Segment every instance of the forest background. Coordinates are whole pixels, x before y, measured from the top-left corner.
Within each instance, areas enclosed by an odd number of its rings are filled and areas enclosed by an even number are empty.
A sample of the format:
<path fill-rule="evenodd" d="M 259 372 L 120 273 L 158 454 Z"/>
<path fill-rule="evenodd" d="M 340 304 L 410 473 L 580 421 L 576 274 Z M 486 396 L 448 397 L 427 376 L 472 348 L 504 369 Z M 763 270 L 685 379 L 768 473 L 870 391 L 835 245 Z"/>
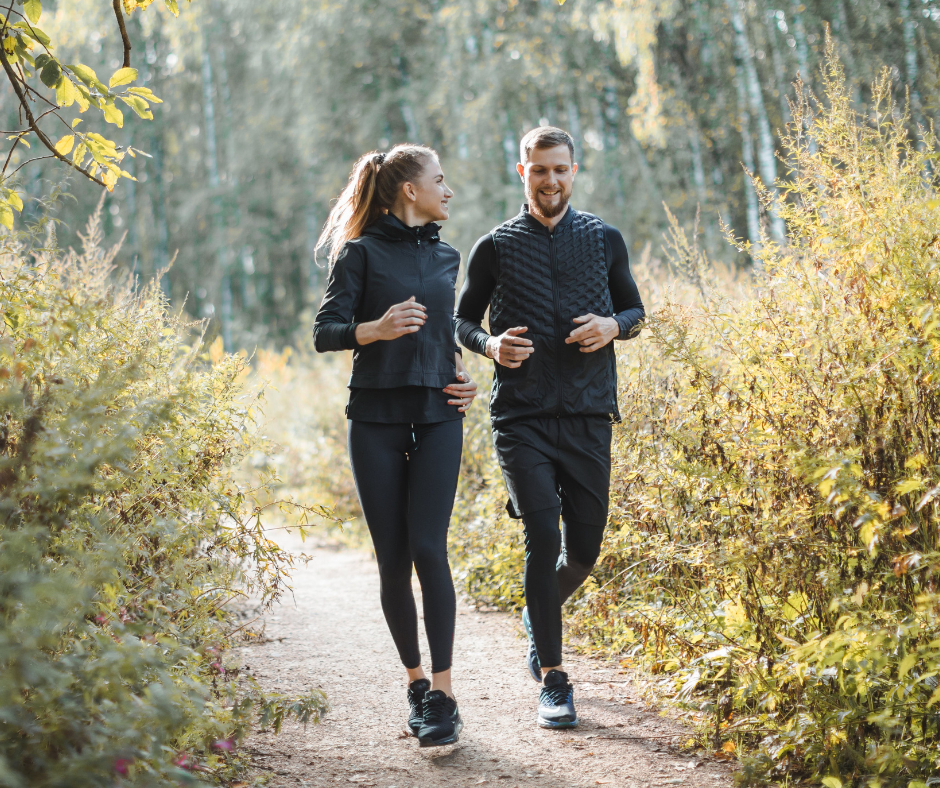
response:
<path fill-rule="evenodd" d="M 342 448 L 345 357 L 313 359 L 308 328 L 326 279 L 312 252 L 317 233 L 356 156 L 406 139 L 436 146 L 457 197 L 443 235 L 465 254 L 479 234 L 516 211 L 523 197 L 514 169 L 520 134 L 542 122 L 570 128 L 581 164 L 575 202 L 624 230 L 651 319 L 642 338 L 620 348 L 622 424 L 617 428 L 611 528 L 597 571 L 571 607 L 571 633 L 580 647 L 613 653 L 648 675 L 697 725 L 694 745 L 740 755 L 745 783 L 803 779 L 828 785 L 929 787 L 940 769 L 940 633 L 937 629 L 940 502 L 940 324 L 936 318 L 940 245 L 933 125 L 940 107 L 940 4 L 918 0 L 830 0 L 807 4 L 738 1 L 407 3 L 200 2 L 182 7 L 125 1 L 128 52 L 115 32 L 115 2 L 44 3 L 41 28 L 102 110 L 118 159 L 128 178 L 110 175 L 102 211 L 85 226 L 99 190 L 60 161 L 28 164 L 2 185 L 14 234 L 4 238 L 2 488 L 5 557 L 2 656 L 1 706 L 16 724 L 0 727 L 0 773 L 12 785 L 50 785 L 70 773 L 97 782 L 241 778 L 247 762 L 237 746 L 251 725 L 322 713 L 322 694 L 296 699 L 265 696 L 222 655 L 241 627 L 225 604 L 246 589 L 269 602 L 283 590 L 291 560 L 264 531 L 278 499 L 300 517 L 358 514 Z M 470 417 L 451 548 L 458 579 L 467 594 L 506 609 L 520 606 L 521 539 L 507 522 L 483 407 Z M 266 443 L 252 427 L 261 411 L 243 388 L 252 349 L 255 378 L 275 381 L 264 404 Z M 11 133 L 6 173 L 37 154 Z M 7 85 L 0 110 L 7 131 L 23 128 Z M 40 79 L 58 98 L 62 74 L 45 64 Z M 111 96 L 125 90 L 131 109 L 117 124 Z M 80 148 L 67 134 L 55 148 L 74 157 Z M 486 381 L 487 365 L 470 359 L 476 378 Z M 194 337 L 190 317 L 204 320 L 205 335 Z M 129 52 L 137 74 L 121 71 Z"/>

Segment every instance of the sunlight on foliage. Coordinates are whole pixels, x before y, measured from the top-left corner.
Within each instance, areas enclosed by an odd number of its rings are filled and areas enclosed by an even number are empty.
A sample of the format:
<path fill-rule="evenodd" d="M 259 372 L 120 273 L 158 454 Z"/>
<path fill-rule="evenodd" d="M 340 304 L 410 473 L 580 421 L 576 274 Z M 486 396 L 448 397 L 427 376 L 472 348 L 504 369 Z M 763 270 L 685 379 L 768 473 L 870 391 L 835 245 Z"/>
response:
<path fill-rule="evenodd" d="M 940 314 L 940 208 L 932 172 L 937 153 L 932 134 L 911 141 L 904 113 L 891 103 L 888 74 L 874 87 L 870 110 L 862 117 L 852 109 L 840 66 L 830 50 L 823 104 L 801 89 L 793 108 L 784 157 L 792 166 L 781 211 L 790 235 L 786 248 L 763 239 L 763 272 L 752 287 L 718 287 L 695 243 L 675 224 L 666 250 L 686 281 L 661 296 L 640 265 L 641 290 L 654 306 L 644 337 L 620 348 L 623 422 L 616 431 L 611 523 L 601 560 L 574 608 L 572 633 L 583 645 L 634 659 L 657 676 L 661 691 L 697 712 L 716 749 L 739 752 L 745 784 L 806 777 L 828 785 L 923 786 L 940 771 L 940 629 L 937 624 L 940 558 Z M 497 510 L 503 497 L 491 458 L 475 486 L 464 482 L 458 511 L 473 516 L 454 525 L 456 572 L 476 597 L 509 606 L 520 604 L 521 537 Z"/>
<path fill-rule="evenodd" d="M 247 758 L 237 745 L 256 718 L 277 728 L 285 715 L 315 721 L 326 703 L 318 691 L 299 699 L 264 695 L 251 677 L 243 676 L 225 653 L 235 627 L 225 605 L 247 594 L 265 603 L 285 592 L 292 558 L 267 536 L 250 490 L 236 483 L 229 469 L 255 447 L 249 407 L 240 384 L 246 373 L 245 358 L 205 351 L 191 327 L 172 315 L 157 284 L 135 291 L 130 282 L 113 282 L 113 251 L 101 250 L 100 210 L 88 225 L 82 253 L 29 252 L 9 235 L 0 248 L 0 297 L 4 319 L 0 341 L 0 595 L 0 783 L 10 786 L 172 785 L 230 780 L 242 772 Z"/>

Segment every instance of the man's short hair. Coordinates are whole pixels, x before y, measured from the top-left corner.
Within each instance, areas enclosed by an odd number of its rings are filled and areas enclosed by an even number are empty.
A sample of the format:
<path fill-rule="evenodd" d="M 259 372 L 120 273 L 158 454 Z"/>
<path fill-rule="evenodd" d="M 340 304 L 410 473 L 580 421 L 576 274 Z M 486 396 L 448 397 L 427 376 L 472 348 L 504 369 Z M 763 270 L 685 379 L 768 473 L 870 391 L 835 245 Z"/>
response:
<path fill-rule="evenodd" d="M 545 149 L 552 148 L 562 145 L 567 145 L 573 163 L 574 159 L 574 143 L 570 134 L 562 129 L 551 126 L 540 126 L 529 131 L 522 139 L 520 143 L 520 161 L 523 165 L 528 162 L 530 152 L 534 149 Z"/>

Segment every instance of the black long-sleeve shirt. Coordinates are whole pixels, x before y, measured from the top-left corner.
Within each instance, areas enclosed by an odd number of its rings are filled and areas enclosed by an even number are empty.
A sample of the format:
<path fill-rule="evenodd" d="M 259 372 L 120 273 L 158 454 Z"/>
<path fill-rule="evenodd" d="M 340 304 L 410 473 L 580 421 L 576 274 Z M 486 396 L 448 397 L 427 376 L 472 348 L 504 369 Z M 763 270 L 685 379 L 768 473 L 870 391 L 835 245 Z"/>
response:
<path fill-rule="evenodd" d="M 455 316 L 455 326 L 457 337 L 462 344 L 472 351 L 484 355 L 486 342 L 490 335 L 481 325 L 497 283 L 498 271 L 498 259 L 496 246 L 492 234 L 486 234 L 475 244 L 468 259 L 466 279 L 457 300 Z M 614 318 L 620 326 L 620 333 L 617 338 L 623 340 L 631 338 L 638 333 L 637 326 L 645 316 L 645 310 L 637 287 L 630 271 L 628 251 L 622 235 L 615 227 L 605 224 L 605 251 L 608 269 L 609 289 L 614 310 Z"/>

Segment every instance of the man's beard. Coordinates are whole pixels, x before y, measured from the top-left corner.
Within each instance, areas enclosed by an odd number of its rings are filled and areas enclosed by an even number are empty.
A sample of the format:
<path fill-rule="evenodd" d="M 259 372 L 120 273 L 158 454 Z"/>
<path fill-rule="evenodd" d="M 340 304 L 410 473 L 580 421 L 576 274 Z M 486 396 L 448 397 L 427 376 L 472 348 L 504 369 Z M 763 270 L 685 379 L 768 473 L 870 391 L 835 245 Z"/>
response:
<path fill-rule="evenodd" d="M 541 195 L 537 192 L 528 192 L 526 196 L 528 199 L 530 212 L 535 213 L 547 219 L 551 219 L 562 214 L 567 209 L 571 194 L 571 187 L 566 192 L 563 187 L 559 187 L 559 199 L 557 203 L 553 205 L 547 205 L 541 201 Z"/>

